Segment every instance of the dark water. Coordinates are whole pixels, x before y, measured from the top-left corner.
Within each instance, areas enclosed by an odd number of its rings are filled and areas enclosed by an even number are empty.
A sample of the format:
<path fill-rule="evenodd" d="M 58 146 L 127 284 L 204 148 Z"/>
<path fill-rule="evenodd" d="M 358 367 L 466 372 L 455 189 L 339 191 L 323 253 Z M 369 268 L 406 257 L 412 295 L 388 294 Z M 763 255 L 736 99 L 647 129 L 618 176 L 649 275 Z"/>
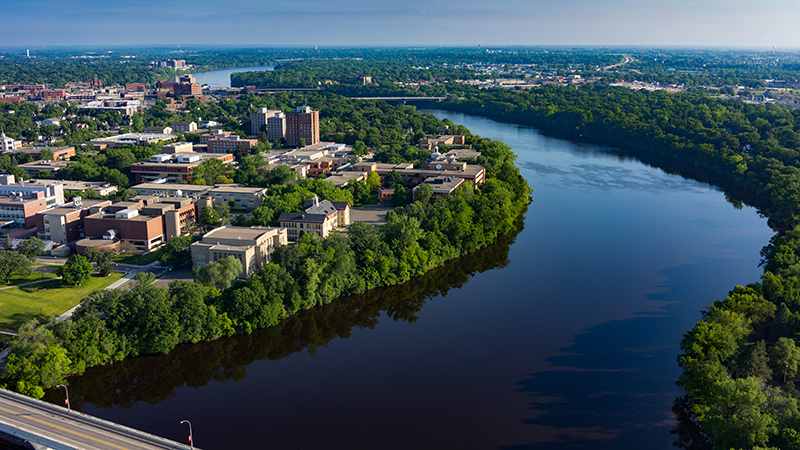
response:
<path fill-rule="evenodd" d="M 270 71 L 274 70 L 274 64 L 269 66 L 259 66 L 230 69 L 225 69 L 213 71 L 196 73 L 191 74 L 195 77 L 197 83 L 202 84 L 206 84 L 213 87 L 231 87 L 231 81 L 230 77 L 231 73 L 257 71 Z"/>
<path fill-rule="evenodd" d="M 530 129 L 463 115 L 437 112 L 469 127 L 474 133 L 508 142 L 519 155 L 518 163 L 536 193 L 516 235 L 404 285 L 344 299 L 296 316 L 275 327 L 246 336 L 179 348 L 167 356 L 131 359 L 69 380 L 73 405 L 82 411 L 176 440 L 186 441 L 185 418 L 193 421 L 196 445 L 205 449 L 271 448 L 300 449 L 551 449 L 573 447 L 596 449 L 672 449 L 675 420 L 670 408 L 679 391 L 673 383 L 679 373 L 675 360 L 680 336 L 698 320 L 700 310 L 735 286 L 759 280 L 758 253 L 772 233 L 753 208 L 735 209 L 716 188 L 666 173 L 605 149 L 545 137 Z M 49 401 L 64 401 L 51 392 Z"/>

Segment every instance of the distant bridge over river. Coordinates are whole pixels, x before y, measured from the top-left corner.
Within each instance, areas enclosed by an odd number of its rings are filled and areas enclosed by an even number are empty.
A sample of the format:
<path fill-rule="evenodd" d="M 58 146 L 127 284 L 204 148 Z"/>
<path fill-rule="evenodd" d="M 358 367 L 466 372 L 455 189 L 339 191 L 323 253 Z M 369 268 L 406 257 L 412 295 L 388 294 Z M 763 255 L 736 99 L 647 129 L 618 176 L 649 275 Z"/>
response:
<path fill-rule="evenodd" d="M 407 96 L 405 97 L 352 97 L 355 99 L 362 100 L 366 100 L 383 101 L 391 103 L 399 103 L 405 104 L 426 103 L 443 101 L 447 97 L 425 97 Z"/>

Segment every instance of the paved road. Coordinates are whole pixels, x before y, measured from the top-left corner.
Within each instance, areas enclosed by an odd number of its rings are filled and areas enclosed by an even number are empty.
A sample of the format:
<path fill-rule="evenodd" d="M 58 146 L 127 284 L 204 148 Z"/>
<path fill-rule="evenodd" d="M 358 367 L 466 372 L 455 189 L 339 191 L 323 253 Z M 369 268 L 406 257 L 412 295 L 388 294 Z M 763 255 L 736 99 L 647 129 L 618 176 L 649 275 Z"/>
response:
<path fill-rule="evenodd" d="M 189 446 L 106 421 L 101 419 L 74 411 L 70 413 L 64 408 L 0 389 L 0 430 L 21 438 L 56 449 L 105 450 L 122 450 L 189 449 Z M 187 426 L 176 423 L 176 427 Z"/>

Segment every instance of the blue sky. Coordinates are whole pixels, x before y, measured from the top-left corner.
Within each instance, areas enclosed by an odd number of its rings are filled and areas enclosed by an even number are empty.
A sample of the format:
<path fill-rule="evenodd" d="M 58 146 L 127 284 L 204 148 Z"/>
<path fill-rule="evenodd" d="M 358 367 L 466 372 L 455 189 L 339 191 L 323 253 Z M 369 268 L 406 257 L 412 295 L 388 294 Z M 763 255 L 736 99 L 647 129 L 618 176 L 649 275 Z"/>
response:
<path fill-rule="evenodd" d="M 236 0 L 3 0 L 0 4 L 0 46 L 80 45 L 195 45 L 199 44 L 337 46 L 404 46 L 611 45 L 749 47 L 800 48 L 800 27 L 794 23 L 800 16 L 800 0 L 558 0 L 409 0 L 392 2 L 381 0 Z"/>

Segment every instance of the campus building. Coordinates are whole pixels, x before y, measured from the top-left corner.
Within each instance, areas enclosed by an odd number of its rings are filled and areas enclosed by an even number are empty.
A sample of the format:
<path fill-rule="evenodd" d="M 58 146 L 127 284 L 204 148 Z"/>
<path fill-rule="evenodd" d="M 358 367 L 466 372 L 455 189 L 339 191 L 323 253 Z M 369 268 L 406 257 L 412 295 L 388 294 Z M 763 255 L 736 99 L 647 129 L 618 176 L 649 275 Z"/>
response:
<path fill-rule="evenodd" d="M 271 255 L 275 249 L 288 243 L 288 234 L 286 228 L 262 227 L 244 227 L 224 226 L 215 229 L 204 235 L 201 241 L 191 244 L 193 267 L 202 268 L 208 264 L 233 255 L 242 262 L 242 271 L 239 278 L 246 278 L 261 270 L 268 264 Z"/>
<path fill-rule="evenodd" d="M 301 106 L 292 110 L 286 114 L 286 141 L 288 146 L 295 147 L 300 147 L 303 141 L 306 145 L 311 145 L 320 141 L 319 126 L 319 111 L 312 111 L 310 107 L 306 106 Z"/>
<path fill-rule="evenodd" d="M 266 108 L 260 108 L 256 111 L 250 113 L 251 125 L 251 135 L 255 136 L 261 128 L 262 126 L 266 126 L 267 130 L 269 130 L 268 119 L 278 116 L 283 117 L 284 127 L 283 127 L 285 131 L 285 115 L 279 110 L 270 110 Z M 278 139 L 283 138 L 283 133 L 277 138 Z"/>
<path fill-rule="evenodd" d="M 306 202 L 307 208 L 302 212 L 285 212 L 280 214 L 279 218 L 280 226 L 287 228 L 289 240 L 299 240 L 305 233 L 314 233 L 323 238 L 327 236 L 336 227 L 349 225 L 349 213 L 350 205 L 346 202 L 332 202 L 328 200 L 319 201 L 316 195 L 314 199 Z"/>
<path fill-rule="evenodd" d="M 176 197 L 166 198 L 133 198 L 126 202 L 119 202 L 103 208 L 98 212 L 87 216 L 83 219 L 86 238 L 99 238 L 131 243 L 139 250 L 149 251 L 165 243 L 170 239 L 181 234 L 184 227 L 195 221 L 204 207 L 211 206 L 210 198 L 202 198 L 196 199 Z"/>
<path fill-rule="evenodd" d="M 48 210 L 37 213 L 34 218 L 37 231 L 37 237 L 44 240 L 51 240 L 60 244 L 66 244 L 84 237 L 84 230 L 83 219 L 90 214 L 99 212 L 103 207 L 110 206 L 111 202 L 107 200 L 84 200 L 76 198 L 71 202 L 61 207 Z"/>
<path fill-rule="evenodd" d="M 225 164 L 230 164 L 233 160 L 233 154 L 185 153 L 177 153 L 175 154 L 161 154 L 151 156 L 149 161 L 138 162 L 131 165 L 130 169 L 135 178 L 137 184 L 156 181 L 160 182 L 177 183 L 184 181 L 189 182 L 194 169 L 205 161 L 214 158 L 219 159 Z"/>
<path fill-rule="evenodd" d="M 258 208 L 266 197 L 267 188 L 255 187 L 249 187 L 237 184 L 223 184 L 214 186 L 170 183 L 144 183 L 130 187 L 139 194 L 147 196 L 161 196 L 194 197 L 205 196 L 211 198 L 214 204 L 221 204 L 230 205 L 233 200 L 232 209 L 251 210 Z"/>
<path fill-rule="evenodd" d="M 30 155 L 35 159 L 39 159 L 39 156 L 43 150 L 50 150 L 53 154 L 52 160 L 57 161 L 67 160 L 76 155 L 75 147 L 20 147 L 12 151 L 15 153 L 25 153 Z"/>
<path fill-rule="evenodd" d="M 175 140 L 178 136 L 171 134 L 147 133 L 128 133 L 119 135 L 101 138 L 92 139 L 91 141 L 97 150 L 100 146 L 118 148 L 128 145 L 146 146 L 154 143 L 163 142 L 170 142 Z"/>
<path fill-rule="evenodd" d="M 22 181 L 16 184 L 14 175 L 5 174 L 0 176 L 0 221 L 13 223 L 28 228 L 35 227 L 35 215 L 40 212 L 64 205 L 65 201 L 64 196 L 63 185 L 59 184 L 47 185 L 32 185 Z"/>
<path fill-rule="evenodd" d="M 240 149 L 248 152 L 259 142 L 255 139 L 243 139 L 238 136 L 227 136 L 229 137 L 209 139 L 207 142 L 207 153 L 233 153 Z"/>

